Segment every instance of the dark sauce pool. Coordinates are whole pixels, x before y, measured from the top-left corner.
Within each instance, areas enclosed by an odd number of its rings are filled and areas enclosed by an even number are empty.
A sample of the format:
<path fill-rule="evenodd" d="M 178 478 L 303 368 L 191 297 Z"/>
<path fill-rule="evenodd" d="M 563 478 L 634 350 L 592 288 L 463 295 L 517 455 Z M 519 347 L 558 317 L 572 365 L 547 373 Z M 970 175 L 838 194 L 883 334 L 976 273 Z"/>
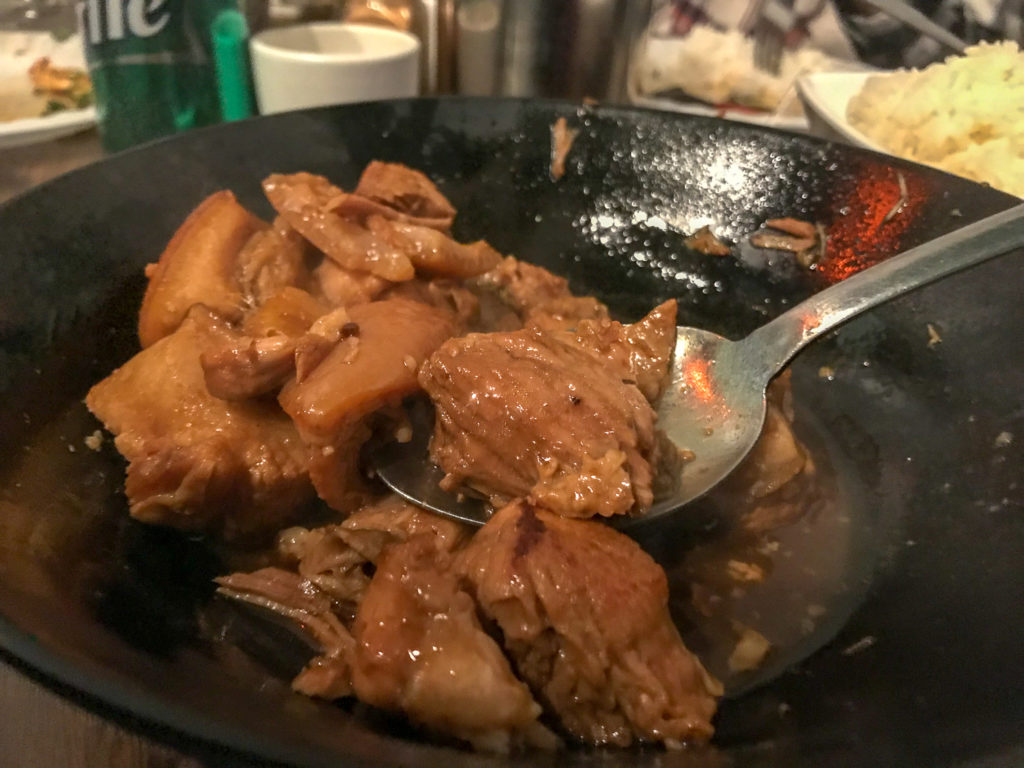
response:
<path fill-rule="evenodd" d="M 753 534 L 723 526 L 685 547 L 649 546 L 669 576 L 671 609 L 687 645 L 723 683 L 728 697 L 735 697 L 772 680 L 832 640 L 863 599 L 869 587 L 879 551 L 873 536 L 874 525 L 866 494 L 838 448 L 811 413 L 797 415 L 796 431 L 815 464 L 812 476 L 794 479 L 800 486 L 793 501 L 801 510 L 798 518 L 768 532 Z M 729 664 L 738 638 L 752 630 L 771 644 L 761 661 L 746 669 L 739 658 Z M 743 502 L 714 491 L 709 499 L 696 502 L 728 518 L 744 514 L 749 508 Z"/>

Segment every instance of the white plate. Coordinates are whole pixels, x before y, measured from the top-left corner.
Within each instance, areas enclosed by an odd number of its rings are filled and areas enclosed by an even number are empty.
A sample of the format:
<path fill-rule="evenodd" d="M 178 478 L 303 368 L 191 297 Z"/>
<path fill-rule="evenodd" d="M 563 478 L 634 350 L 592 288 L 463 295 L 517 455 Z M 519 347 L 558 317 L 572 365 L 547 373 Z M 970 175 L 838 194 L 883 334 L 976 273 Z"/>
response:
<path fill-rule="evenodd" d="M 850 124 L 846 117 L 848 103 L 862 88 L 867 78 L 876 73 L 864 72 L 843 72 L 841 73 L 818 73 L 801 76 L 797 81 L 797 87 L 807 111 L 819 118 L 838 134 L 854 145 L 880 152 L 887 151 Z"/>
<path fill-rule="evenodd" d="M 96 124 L 96 112 L 94 107 L 84 109 L 63 111 L 44 117 L 20 119 L 12 121 L 0 122 L 0 149 L 26 145 L 55 139 L 82 131 Z"/>
<path fill-rule="evenodd" d="M 794 131 L 809 131 L 808 119 L 802 115 L 788 115 L 775 113 L 751 111 L 741 108 L 717 107 L 704 104 L 682 102 L 670 99 L 641 96 L 632 96 L 632 103 L 639 106 L 669 111 L 713 117 L 719 117 L 736 121 Z"/>
<path fill-rule="evenodd" d="M 49 56 L 55 65 L 85 68 L 85 62 L 81 39 L 77 34 L 59 43 L 46 33 L 32 32 L 0 32 L 0 91 L 9 93 L 12 88 L 20 88 L 23 81 L 25 92 L 29 91 L 31 87 L 27 72 L 33 62 L 43 56 Z M 34 117 L 0 122 L 0 148 L 20 146 L 54 139 L 84 130 L 96 123 L 96 111 L 93 106 L 85 109 L 61 111 L 44 117 Z"/>

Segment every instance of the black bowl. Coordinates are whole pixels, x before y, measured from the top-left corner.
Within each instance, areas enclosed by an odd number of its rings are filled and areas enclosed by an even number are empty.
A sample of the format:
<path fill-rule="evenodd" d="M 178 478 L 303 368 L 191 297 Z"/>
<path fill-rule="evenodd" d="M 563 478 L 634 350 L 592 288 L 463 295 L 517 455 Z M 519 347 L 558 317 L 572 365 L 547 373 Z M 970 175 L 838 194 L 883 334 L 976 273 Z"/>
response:
<path fill-rule="evenodd" d="M 799 423 L 819 437 L 855 514 L 839 552 L 826 542 L 817 559 L 845 562 L 842 606 L 818 620 L 772 679 L 722 703 L 714 748 L 684 753 L 588 751 L 497 758 L 425 741 L 399 722 L 357 705 L 327 705 L 288 692 L 286 659 L 278 672 L 202 641 L 195 610 L 211 597 L 210 578 L 224 564 L 205 542 L 128 522 L 120 489 L 123 467 L 108 443 L 96 453 L 82 443 L 98 426 L 80 405 L 87 388 L 136 351 L 134 324 L 143 285 L 142 266 L 155 259 L 182 218 L 209 192 L 230 187 L 244 204 L 267 215 L 259 184 L 268 172 L 308 170 L 350 186 L 369 159 L 405 162 L 433 176 L 459 209 L 457 236 L 489 239 L 496 247 L 568 275 L 576 291 L 596 293 L 628 320 L 667 296 L 680 299 L 683 321 L 740 336 L 825 283 L 1014 203 L 1011 197 L 939 172 L 811 138 L 711 120 L 643 111 L 527 101 L 441 99 L 390 102 L 295 113 L 209 129 L 128 152 L 49 183 L 0 207 L 0 646 L 53 684 L 187 745 L 224 747 L 239 757 L 313 766 L 441 764 L 771 765 L 997 765 L 1024 761 L 1024 613 L 1022 609 L 1024 381 L 1019 343 L 1024 334 L 1020 253 L 990 262 L 870 312 L 805 351 L 792 365 Z M 777 215 L 822 222 L 829 232 L 829 255 L 815 272 L 801 270 L 786 256 L 741 248 L 741 258 L 706 256 L 684 247 L 684 235 L 709 222 L 718 234 L 736 242 Z M 581 129 L 563 179 L 549 179 L 549 125 L 561 115 Z"/>

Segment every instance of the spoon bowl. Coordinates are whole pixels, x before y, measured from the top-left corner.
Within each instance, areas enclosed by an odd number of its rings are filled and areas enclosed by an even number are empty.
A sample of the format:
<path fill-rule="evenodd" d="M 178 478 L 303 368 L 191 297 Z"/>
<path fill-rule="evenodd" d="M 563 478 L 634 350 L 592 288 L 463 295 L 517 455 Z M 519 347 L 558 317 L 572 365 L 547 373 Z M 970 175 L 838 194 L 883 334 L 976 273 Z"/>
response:
<path fill-rule="evenodd" d="M 672 494 L 655 500 L 645 519 L 671 512 L 701 495 L 724 479 L 741 462 L 761 433 L 766 414 L 766 380 L 760 385 L 751 375 L 754 370 L 747 346 L 698 328 L 679 327 L 668 381 L 657 404 L 658 426 L 678 449 L 681 470 Z"/>
<path fill-rule="evenodd" d="M 823 290 L 738 341 L 731 341 L 708 331 L 679 326 L 669 379 L 658 403 L 658 424 L 679 451 L 681 472 L 672 492 L 656 500 L 644 517 L 616 520 L 617 524 L 646 521 L 669 514 L 708 492 L 738 466 L 759 437 L 766 417 L 766 386 L 793 356 L 811 341 L 867 310 L 926 284 L 1024 245 L 1024 203 L 954 231 L 858 273 Z M 414 439 L 407 444 L 389 443 L 371 451 L 370 461 L 378 477 L 400 495 L 429 510 L 472 524 L 483 525 L 491 514 L 486 502 L 442 491 L 437 485 L 444 473 L 430 461 L 428 447 L 433 418 L 429 404 L 412 413 Z"/>

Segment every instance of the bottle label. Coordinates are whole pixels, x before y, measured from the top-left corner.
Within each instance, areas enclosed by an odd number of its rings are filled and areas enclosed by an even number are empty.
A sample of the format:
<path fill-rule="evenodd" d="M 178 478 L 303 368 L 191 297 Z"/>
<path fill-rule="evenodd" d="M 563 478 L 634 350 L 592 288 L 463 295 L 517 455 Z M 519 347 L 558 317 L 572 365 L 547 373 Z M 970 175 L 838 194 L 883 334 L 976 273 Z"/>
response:
<path fill-rule="evenodd" d="M 205 63 L 207 59 L 202 45 L 195 39 L 196 31 L 190 29 L 183 0 L 80 0 L 76 7 L 79 18 L 79 24 L 91 68 L 113 64 L 150 64 Z"/>
<path fill-rule="evenodd" d="M 128 35 L 138 38 L 146 38 L 153 37 L 166 27 L 170 19 L 171 10 L 168 0 L 126 0 L 85 0 L 77 5 L 82 18 L 82 25 L 88 45 L 98 45 L 109 40 L 122 40 Z"/>

